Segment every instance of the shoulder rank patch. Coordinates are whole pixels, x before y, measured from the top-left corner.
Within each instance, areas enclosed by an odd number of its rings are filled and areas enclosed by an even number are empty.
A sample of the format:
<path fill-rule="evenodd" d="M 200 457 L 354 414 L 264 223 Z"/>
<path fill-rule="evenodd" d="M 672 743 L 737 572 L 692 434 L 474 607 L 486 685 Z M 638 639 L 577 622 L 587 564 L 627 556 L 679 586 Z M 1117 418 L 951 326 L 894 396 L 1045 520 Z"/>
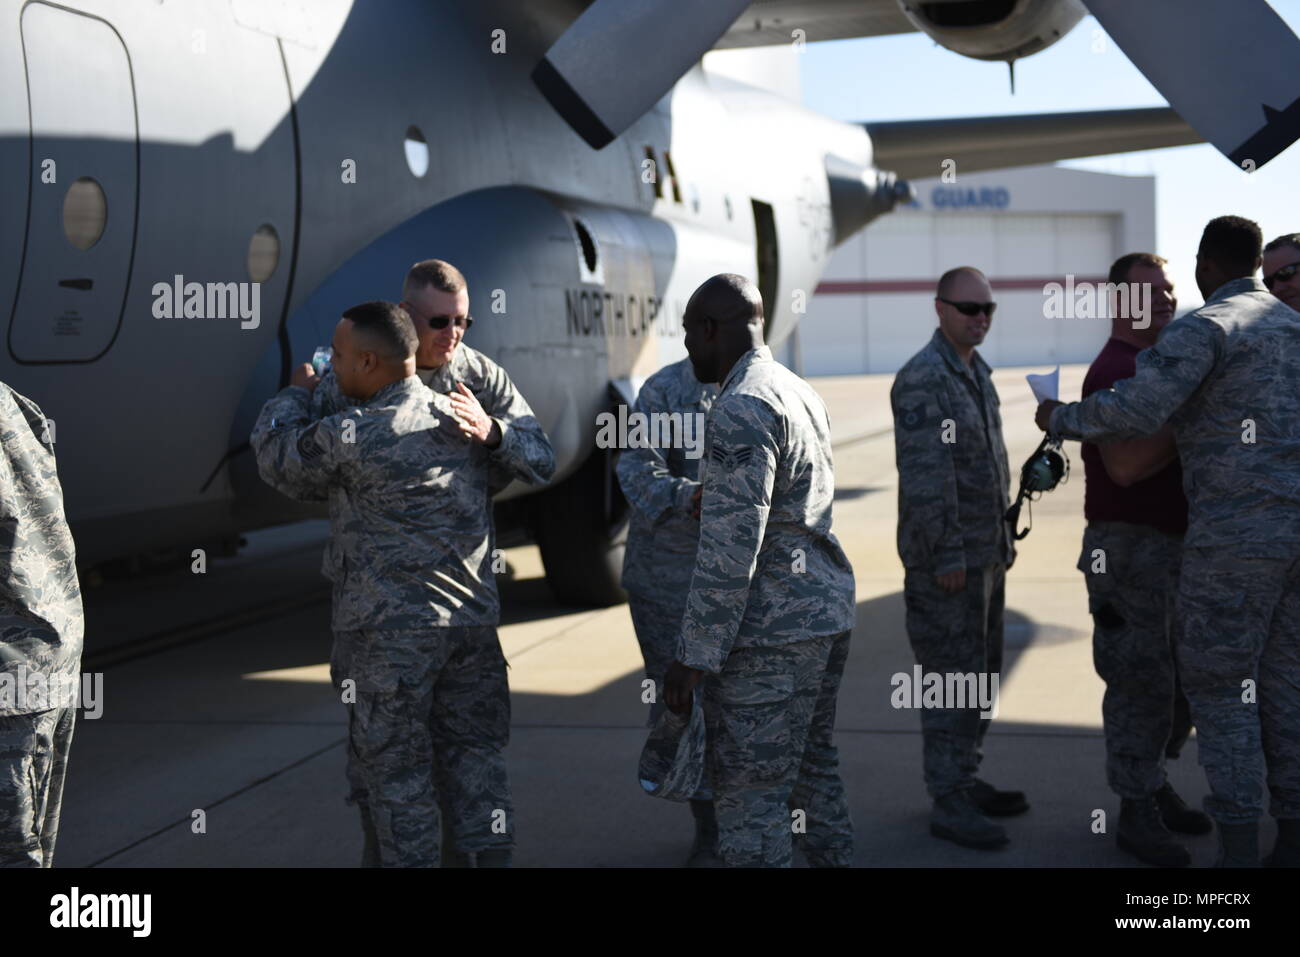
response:
<path fill-rule="evenodd" d="M 723 470 L 732 470 L 750 461 L 754 451 L 752 447 L 742 447 L 730 449 L 714 443 L 710 451 L 710 456 Z"/>
<path fill-rule="evenodd" d="M 1158 368 L 1164 368 L 1171 367 L 1177 364 L 1179 360 L 1178 357 L 1161 355 L 1154 347 L 1146 354 L 1146 360 L 1149 364 Z"/>
<path fill-rule="evenodd" d="M 916 430 L 922 427 L 925 423 L 924 407 L 921 405 L 911 408 L 901 408 L 898 417 L 898 423 L 901 427 L 910 431 Z"/>
<path fill-rule="evenodd" d="M 324 454 L 324 450 L 316 441 L 316 433 L 319 427 L 319 422 L 308 428 L 300 437 L 297 444 L 297 449 L 300 456 L 305 462 L 312 462 Z"/>

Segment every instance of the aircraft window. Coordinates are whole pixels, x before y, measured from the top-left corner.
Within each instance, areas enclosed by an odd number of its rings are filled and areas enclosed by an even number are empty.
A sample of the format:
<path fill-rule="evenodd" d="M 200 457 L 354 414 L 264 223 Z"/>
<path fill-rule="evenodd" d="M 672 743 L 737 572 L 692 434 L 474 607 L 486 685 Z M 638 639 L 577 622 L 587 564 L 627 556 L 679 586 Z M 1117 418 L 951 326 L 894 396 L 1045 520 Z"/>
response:
<path fill-rule="evenodd" d="M 732 202 L 730 196 L 724 196 L 724 207 L 726 216 L 729 221 L 734 218 L 734 212 Z"/>
<path fill-rule="evenodd" d="M 426 139 L 418 127 L 411 125 L 406 132 L 404 142 L 405 157 L 409 170 L 415 177 L 420 178 L 425 175 L 429 167 L 429 150 Z"/>
<path fill-rule="evenodd" d="M 699 214 L 701 205 L 701 201 L 698 187 L 692 184 L 689 188 L 690 201 L 693 213 Z"/>
<path fill-rule="evenodd" d="M 264 282 L 270 279 L 277 267 L 280 249 L 280 243 L 276 230 L 270 224 L 263 224 L 253 233 L 249 246 L 247 260 L 247 269 L 252 282 Z"/>
<path fill-rule="evenodd" d="M 677 175 L 669 152 L 665 149 L 664 156 L 665 164 L 668 174 L 671 179 L 672 185 L 673 198 L 676 203 L 681 204 L 682 198 Z"/>
<path fill-rule="evenodd" d="M 584 263 L 588 273 L 596 273 L 598 262 L 597 252 L 594 240 L 585 224 L 575 218 L 573 222 L 578 238 Z"/>
<path fill-rule="evenodd" d="M 88 250 L 101 238 L 106 227 L 107 208 L 105 195 L 100 185 L 91 177 L 81 177 L 73 182 L 66 193 L 63 208 L 63 224 L 66 237 L 73 246 L 81 250 Z"/>
<path fill-rule="evenodd" d="M 659 173 L 658 166 L 653 148 L 648 145 L 644 147 L 646 160 L 651 164 L 650 169 L 653 176 L 653 186 L 656 199 L 663 197 L 662 181 Z"/>

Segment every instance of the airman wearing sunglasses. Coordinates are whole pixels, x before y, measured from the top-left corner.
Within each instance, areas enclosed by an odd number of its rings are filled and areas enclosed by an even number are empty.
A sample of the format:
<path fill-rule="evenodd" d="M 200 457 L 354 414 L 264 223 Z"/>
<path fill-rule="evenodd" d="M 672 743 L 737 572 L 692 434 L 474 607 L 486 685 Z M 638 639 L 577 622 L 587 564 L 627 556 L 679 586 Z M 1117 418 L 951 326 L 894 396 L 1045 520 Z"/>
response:
<path fill-rule="evenodd" d="M 412 317 L 419 340 L 417 355 L 417 375 L 437 394 L 448 397 L 450 411 L 465 437 L 493 452 L 493 466 L 515 455 L 532 462 L 553 457 L 549 440 L 534 417 L 531 409 L 501 366 L 462 342 L 474 320 L 469 314 L 469 295 L 464 277 L 453 265 L 437 259 L 418 262 L 410 268 L 403 284 L 403 307 Z M 505 475 L 505 482 L 516 476 Z"/>
<path fill-rule="evenodd" d="M 510 702 L 505 663 L 497 635 L 500 613 L 493 563 L 495 539 L 491 497 L 515 479 L 534 486 L 548 482 L 554 470 L 554 454 L 548 438 L 526 401 L 500 366 L 461 341 L 471 324 L 467 283 L 457 268 L 441 260 L 426 260 L 412 265 L 404 281 L 402 308 L 410 317 L 417 336 L 416 374 L 427 388 L 441 429 L 460 438 L 446 445 L 449 451 L 436 482 L 444 507 L 438 510 L 444 554 L 429 555 L 428 604 L 438 611 L 447 646 L 459 648 L 435 688 L 434 708 L 453 719 L 435 722 L 434 752 L 444 757 L 435 770 L 436 790 L 443 818 L 442 866 L 507 866 L 512 860 L 514 816 L 503 753 L 509 738 Z M 331 371 L 322 380 L 312 412 L 323 418 L 347 408 Z M 349 765 L 352 799 L 367 821 L 368 790 Z M 327 552 L 325 573 L 337 583 L 341 580 L 335 557 Z M 366 862 L 374 861 L 368 829 Z M 454 726 L 455 734 L 438 733 Z"/>
<path fill-rule="evenodd" d="M 891 393 L 899 477 L 898 549 L 906 570 L 904 589 L 909 640 L 923 673 L 991 675 L 1001 672 L 1005 570 L 1014 562 L 1014 547 L 1004 515 L 1009 505 L 1010 475 L 997 397 L 988 366 L 975 350 L 989 331 L 996 306 L 988 280 L 980 270 L 967 266 L 947 271 L 939 281 L 934 304 L 940 322 L 929 343 L 898 371 Z M 964 707 L 923 708 L 921 714 L 925 783 L 934 803 L 930 833 L 965 846 L 990 850 L 1008 842 L 1005 830 L 988 817 L 1020 814 L 1029 807 L 1021 791 L 1001 791 L 975 777 L 988 724 L 976 702 L 966 701 Z"/>
<path fill-rule="evenodd" d="M 1300 232 L 1279 236 L 1264 247 L 1262 268 L 1264 284 L 1273 295 L 1294 310 L 1300 311 Z"/>

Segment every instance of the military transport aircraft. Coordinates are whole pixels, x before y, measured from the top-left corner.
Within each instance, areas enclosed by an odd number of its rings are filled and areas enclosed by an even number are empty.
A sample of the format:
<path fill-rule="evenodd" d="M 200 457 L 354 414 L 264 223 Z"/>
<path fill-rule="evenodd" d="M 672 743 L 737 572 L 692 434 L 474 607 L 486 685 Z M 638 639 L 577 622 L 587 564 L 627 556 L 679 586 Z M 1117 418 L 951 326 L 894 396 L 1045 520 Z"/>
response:
<path fill-rule="evenodd" d="M 606 450 L 594 448 L 596 414 L 633 394 L 637 381 L 684 353 L 679 328 L 684 300 L 702 279 L 721 270 L 753 275 L 761 286 L 772 343 L 788 337 L 834 246 L 909 195 L 905 177 L 936 174 L 945 157 L 969 171 L 1208 140 L 1245 170 L 1261 166 L 1300 136 L 1300 40 L 1261 0 L 289 0 L 0 0 L 0 192 L 0 301 L 11 307 L 0 378 L 38 401 L 52 420 L 69 514 L 83 562 L 231 540 L 246 530 L 311 515 L 259 481 L 246 439 L 259 407 L 329 335 L 342 308 L 361 300 L 399 297 L 404 268 L 423 257 L 449 258 L 468 275 L 475 326 L 467 341 L 505 366 L 555 442 L 557 481 L 531 496 L 510 488 L 498 499 L 499 530 L 536 536 L 551 584 L 564 599 L 617 602 L 622 505 Z M 859 124 L 830 121 L 776 95 L 708 72 L 700 63 L 707 50 L 922 31 L 956 54 L 1011 63 L 1053 44 L 1090 11 L 1174 108 Z"/>

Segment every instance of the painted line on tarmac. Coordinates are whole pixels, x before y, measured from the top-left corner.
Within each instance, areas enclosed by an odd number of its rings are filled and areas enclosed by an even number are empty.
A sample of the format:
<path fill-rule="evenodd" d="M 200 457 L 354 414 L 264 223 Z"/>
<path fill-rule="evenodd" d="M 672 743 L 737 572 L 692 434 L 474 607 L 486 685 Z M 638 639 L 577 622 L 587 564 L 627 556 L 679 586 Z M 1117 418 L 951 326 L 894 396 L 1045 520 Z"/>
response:
<path fill-rule="evenodd" d="M 203 804 L 202 808 L 206 812 L 216 808 L 287 772 L 297 768 L 335 748 L 346 744 L 346 738 L 340 738 L 279 769 L 268 774 L 214 801 Z M 188 826 L 193 818 L 186 815 L 85 866 L 89 868 L 97 867 L 153 839 L 178 826 Z"/>

